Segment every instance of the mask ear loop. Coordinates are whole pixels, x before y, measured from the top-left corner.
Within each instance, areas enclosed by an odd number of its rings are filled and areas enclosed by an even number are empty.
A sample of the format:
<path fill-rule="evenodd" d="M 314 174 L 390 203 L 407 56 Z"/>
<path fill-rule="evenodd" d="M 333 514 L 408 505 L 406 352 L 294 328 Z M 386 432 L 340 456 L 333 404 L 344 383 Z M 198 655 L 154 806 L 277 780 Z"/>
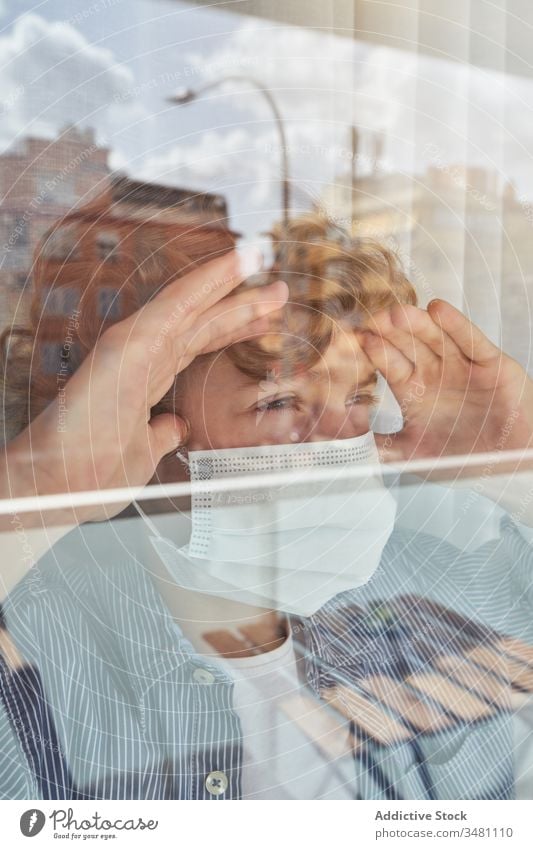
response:
<path fill-rule="evenodd" d="M 152 521 L 140 506 L 136 500 L 133 500 L 132 504 L 146 524 L 150 530 L 157 538 L 161 538 L 161 535 L 155 525 Z"/>
<path fill-rule="evenodd" d="M 175 455 L 187 469 L 190 469 L 190 462 L 187 455 L 180 450 L 175 451 Z M 183 451 L 184 452 L 188 451 L 187 450 L 184 446 Z"/>
<path fill-rule="evenodd" d="M 182 416 L 182 418 L 186 425 L 186 434 L 181 447 L 175 453 L 175 455 L 189 470 L 190 464 L 187 454 L 181 452 L 187 452 L 186 444 L 189 438 L 191 430 L 190 422 L 187 418 Z M 157 538 L 162 538 L 160 532 L 152 521 L 141 507 L 138 502 L 134 499 L 132 503 L 135 508 L 150 530 Z"/>

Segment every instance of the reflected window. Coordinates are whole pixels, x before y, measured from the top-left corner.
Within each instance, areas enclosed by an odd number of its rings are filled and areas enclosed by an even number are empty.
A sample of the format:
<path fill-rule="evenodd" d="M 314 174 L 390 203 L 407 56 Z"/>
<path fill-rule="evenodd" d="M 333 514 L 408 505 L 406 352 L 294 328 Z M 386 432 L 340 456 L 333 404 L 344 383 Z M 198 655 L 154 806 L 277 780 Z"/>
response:
<path fill-rule="evenodd" d="M 25 288 L 28 281 L 28 276 L 24 271 L 15 275 L 13 283 L 16 290 L 23 291 Z"/>
<path fill-rule="evenodd" d="M 96 241 L 97 254 L 98 258 L 107 262 L 115 262 L 119 259 L 118 250 L 119 238 L 118 234 L 111 232 L 105 232 L 99 234 Z"/>
<path fill-rule="evenodd" d="M 116 320 L 120 318 L 121 304 L 120 294 L 115 287 L 103 287 L 99 289 L 97 297 L 97 308 L 99 316 L 108 320 Z"/>
<path fill-rule="evenodd" d="M 59 340 L 47 342 L 42 345 L 41 352 L 41 361 L 43 372 L 49 375 L 55 374 L 59 377 L 66 379 L 75 371 L 76 365 L 79 361 L 79 346 L 65 337 L 65 340 Z"/>
<path fill-rule="evenodd" d="M 46 374 L 50 374 L 59 373 L 62 362 L 61 356 L 62 350 L 62 345 L 57 342 L 49 342 L 43 344 L 41 351 L 42 366 L 43 370 Z"/>
<path fill-rule="evenodd" d="M 13 237 L 20 248 L 28 245 L 29 241 L 27 222 L 25 216 L 19 216 L 14 219 L 13 226 Z"/>
<path fill-rule="evenodd" d="M 75 225 L 63 225 L 58 229 L 49 234 L 46 238 L 43 250 L 43 255 L 47 258 L 58 260 L 73 260 L 79 258 L 79 234 Z"/>
<path fill-rule="evenodd" d="M 49 288 L 45 293 L 43 299 L 43 313 L 49 315 L 66 316 L 71 315 L 78 309 L 80 295 L 77 289 L 70 287 L 60 286 L 62 287 Z"/>

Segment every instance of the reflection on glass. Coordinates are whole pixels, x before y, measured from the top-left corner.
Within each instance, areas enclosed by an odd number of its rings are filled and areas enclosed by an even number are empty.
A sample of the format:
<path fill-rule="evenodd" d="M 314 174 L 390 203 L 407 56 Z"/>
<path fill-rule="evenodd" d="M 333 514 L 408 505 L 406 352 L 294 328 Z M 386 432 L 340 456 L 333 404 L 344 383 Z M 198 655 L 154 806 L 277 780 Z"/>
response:
<path fill-rule="evenodd" d="M 135 492 L 102 498 L 101 513 L 71 529 L 48 502 L 8 512 L 1 529 L 4 558 L 0 628 L 0 754 L 0 798 L 295 799 L 531 799 L 533 656 L 531 569 L 531 470 L 519 462 L 528 444 L 527 417 L 506 385 L 528 382 L 500 353 L 483 387 L 479 356 L 436 354 L 425 383 L 398 376 L 398 351 L 416 365 L 441 338 L 424 339 L 416 306 L 444 297 L 471 316 L 493 340 L 529 369 L 531 256 L 527 105 L 532 79 L 507 70 L 504 43 L 473 65 L 466 42 L 437 50 L 374 32 L 367 16 L 352 33 L 360 3 L 322 4 L 321 11 L 263 5 L 252 18 L 220 6 L 135 0 L 127 6 L 137 28 L 125 37 L 121 4 L 106 3 L 90 16 L 82 3 L 45 5 L 30 16 L 6 12 L 5 49 L 13 55 L 18 78 L 5 77 L 0 165 L 0 321 L 3 332 L 3 437 L 7 447 L 58 397 L 54 434 L 79 433 L 75 459 L 44 446 L 48 467 L 122 467 Z M 151 305 L 170 284 L 241 244 L 269 241 L 271 261 L 243 282 L 241 293 L 283 278 L 290 300 L 251 340 L 226 342 L 174 367 L 154 402 L 117 382 L 116 393 L 85 406 L 88 431 L 70 418 L 64 388 L 113 325 Z M 139 407 L 145 418 L 177 413 L 189 431 L 139 484 L 120 442 Z M 181 321 L 212 288 L 176 301 L 154 344 L 170 362 Z M 96 408 L 114 421 L 119 405 L 123 416 L 104 463 L 94 450 L 103 429 Z M 107 351 L 105 371 L 122 374 L 126 347 Z M 183 87 L 196 94 L 194 109 L 169 107 Z M 383 323 L 393 309 L 404 330 L 391 342 Z M 403 469 L 380 462 L 415 458 L 429 464 Z M 25 459 L 30 481 L 37 454 L 31 444 Z M 62 510 L 72 487 L 51 493 Z M 94 474 L 89 495 L 98 501 L 101 478 Z M 148 357 L 147 346 L 137 353 L 138 373 Z M 398 12 L 399 29 L 417 30 Z M 445 375 L 444 359 L 463 366 Z M 514 375 L 502 389 L 496 377 Z"/>
<path fill-rule="evenodd" d="M 468 553 L 447 540 L 454 528 L 442 521 L 439 535 L 404 528 L 400 512 L 372 580 L 335 594 L 337 574 L 323 555 L 300 565 L 292 579 L 293 606 L 305 605 L 318 569 L 326 601 L 311 615 L 288 614 L 261 601 L 255 608 L 220 590 L 216 580 L 206 593 L 191 585 L 183 550 L 199 572 L 206 568 L 206 558 L 192 554 L 188 543 L 195 510 L 159 510 L 155 501 L 138 502 L 139 513 L 102 525 L 85 525 L 66 537 L 34 567 L 5 602 L 1 642 L 3 750 L 29 758 L 37 777 L 31 793 L 48 798 L 126 797 L 167 798 L 331 798 L 424 799 L 529 797 L 531 760 L 529 744 L 533 666 L 529 577 L 531 554 L 528 528 L 519 528 L 505 516 L 499 534 Z M 266 520 L 281 554 L 261 576 L 271 595 L 287 593 L 280 519 L 299 506 L 301 483 L 272 489 L 267 472 L 258 491 L 276 493 Z M 220 575 L 237 583 L 261 578 L 250 553 L 232 565 L 219 560 Z M 346 482 L 334 471 L 319 483 L 330 506 Z M 28 780 L 21 768 L 4 777 L 4 793 L 13 793 Z M 182 552 L 181 567 L 170 568 L 155 540 Z M 423 483 L 396 491 L 398 503 L 425 497 Z M 317 547 L 327 534 L 328 520 L 308 530 Z M 356 558 L 358 547 L 369 539 L 357 534 L 349 543 Z M 207 478 L 194 497 L 210 491 L 213 482 Z M 237 490 L 220 491 L 231 504 Z M 239 489 L 240 502 L 255 490 Z M 235 508 L 234 534 L 238 532 L 239 507 Z M 300 471 L 300 481 L 309 479 L 309 470 Z"/>

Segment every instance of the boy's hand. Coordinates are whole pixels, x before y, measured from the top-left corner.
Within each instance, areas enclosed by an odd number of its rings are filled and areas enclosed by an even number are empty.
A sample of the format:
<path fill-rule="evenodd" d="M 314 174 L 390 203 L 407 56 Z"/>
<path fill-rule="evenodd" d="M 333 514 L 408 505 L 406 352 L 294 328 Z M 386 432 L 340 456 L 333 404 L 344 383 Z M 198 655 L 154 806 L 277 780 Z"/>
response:
<path fill-rule="evenodd" d="M 429 305 L 427 311 L 408 305 L 399 305 L 375 314 L 368 322 L 363 338 L 364 349 L 374 366 L 383 374 L 401 407 L 405 423 L 401 432 L 378 440 L 385 460 L 403 460 L 509 450 L 522 450 L 533 447 L 533 383 L 521 366 L 489 341 L 461 312 L 445 301 L 435 300 Z"/>
<path fill-rule="evenodd" d="M 268 329 L 267 314 L 282 307 L 288 296 L 287 286 L 281 282 L 232 294 L 234 289 L 260 266 L 260 256 L 248 256 L 246 261 L 235 251 L 200 267 L 173 282 L 137 312 L 107 330 L 78 370 L 66 384 L 64 399 L 55 401 L 21 434 L 6 447 L 5 470 L 0 479 L 0 494 L 4 497 L 54 494 L 132 486 L 142 488 L 150 479 L 161 458 L 182 443 L 186 435 L 186 423 L 177 416 L 165 413 L 151 419 L 151 410 L 171 387 L 176 375 L 189 365 L 196 356 L 215 350 Z M 85 521 L 111 515 L 122 508 L 97 505 L 54 517 L 58 521 Z"/>

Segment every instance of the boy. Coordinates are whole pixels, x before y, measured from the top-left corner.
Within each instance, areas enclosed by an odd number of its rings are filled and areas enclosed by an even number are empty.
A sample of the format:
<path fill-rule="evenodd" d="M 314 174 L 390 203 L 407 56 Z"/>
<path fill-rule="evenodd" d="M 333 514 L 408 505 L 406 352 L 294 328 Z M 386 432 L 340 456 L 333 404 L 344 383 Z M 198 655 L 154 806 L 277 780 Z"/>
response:
<path fill-rule="evenodd" d="M 334 482 L 283 493 L 273 487 L 261 503 L 254 485 L 220 503 L 212 500 L 219 490 L 208 485 L 210 503 L 193 504 L 192 533 L 188 516 L 172 515 L 161 544 L 161 527 L 124 521 L 79 529 L 55 548 L 18 587 L 6 605 L 5 616 L 11 637 L 24 662 L 11 668 L 3 662 L 2 748 L 12 768 L 4 777 L 3 795 L 30 798 L 510 798 L 514 792 L 510 711 L 530 688 L 530 643 L 530 549 L 520 531 L 508 520 L 499 539 L 470 554 L 429 536 L 394 530 L 391 497 L 374 474 L 356 478 L 350 491 L 335 477 L 338 470 L 375 457 L 369 432 L 377 375 L 363 335 L 373 317 L 386 307 L 415 303 L 414 292 L 391 256 L 379 247 L 354 244 L 327 222 L 307 217 L 292 222 L 272 273 L 288 280 L 291 303 L 267 337 L 198 359 L 183 373 L 157 410 L 175 410 L 189 421 L 188 455 L 170 456 L 159 470 L 159 480 L 188 479 L 187 469 L 234 471 L 326 470 Z M 205 557 L 189 548 L 197 528 L 204 529 Z M 292 563 L 310 539 L 311 555 Z M 268 559 L 274 532 L 275 557 Z"/>

